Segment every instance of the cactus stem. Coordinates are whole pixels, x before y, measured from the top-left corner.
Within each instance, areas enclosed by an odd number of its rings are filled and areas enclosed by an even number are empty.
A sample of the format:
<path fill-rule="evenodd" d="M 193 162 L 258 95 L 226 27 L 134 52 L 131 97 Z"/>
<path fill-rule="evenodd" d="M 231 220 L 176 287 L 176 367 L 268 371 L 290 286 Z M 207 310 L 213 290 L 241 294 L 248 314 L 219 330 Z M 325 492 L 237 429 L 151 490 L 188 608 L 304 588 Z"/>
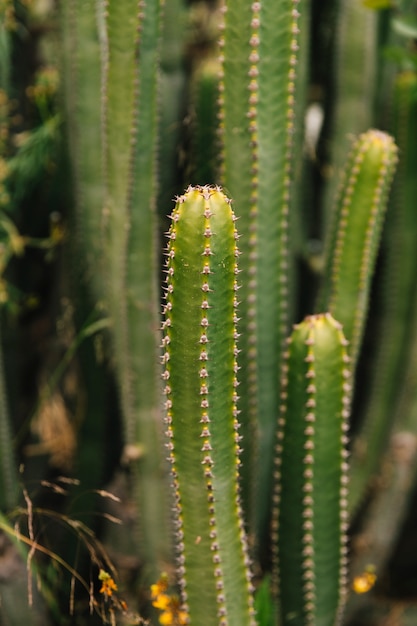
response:
<path fill-rule="evenodd" d="M 341 326 L 328 313 L 309 317 L 294 327 L 294 332 L 288 340 L 282 372 L 281 410 L 278 425 L 274 478 L 275 486 L 273 499 L 274 511 L 272 523 L 276 584 L 280 583 L 283 609 L 283 623 L 307 626 L 338 624 L 336 615 L 340 615 L 345 599 L 347 575 L 347 551 L 346 547 L 348 467 L 346 449 L 347 414 L 345 409 L 348 405 L 350 372 L 344 366 L 346 343 Z M 323 496 L 323 484 L 328 492 Z M 332 376 L 332 390 L 328 388 Z"/>
<path fill-rule="evenodd" d="M 184 195 L 178 197 L 169 236 L 163 330 L 163 355 L 166 402 L 166 435 L 174 490 L 177 530 L 181 537 L 178 547 L 178 572 L 184 607 L 189 614 L 191 623 L 223 624 L 243 623 L 254 626 L 247 544 L 242 518 L 238 479 L 241 453 L 238 416 L 237 345 L 237 265 L 238 253 L 235 220 L 229 201 L 218 187 L 188 187 Z M 195 578 L 202 569 L 208 574 L 203 584 Z M 235 598 L 236 580 L 241 587 L 241 597 Z M 230 532 L 234 528 L 237 537 L 230 542 Z"/>

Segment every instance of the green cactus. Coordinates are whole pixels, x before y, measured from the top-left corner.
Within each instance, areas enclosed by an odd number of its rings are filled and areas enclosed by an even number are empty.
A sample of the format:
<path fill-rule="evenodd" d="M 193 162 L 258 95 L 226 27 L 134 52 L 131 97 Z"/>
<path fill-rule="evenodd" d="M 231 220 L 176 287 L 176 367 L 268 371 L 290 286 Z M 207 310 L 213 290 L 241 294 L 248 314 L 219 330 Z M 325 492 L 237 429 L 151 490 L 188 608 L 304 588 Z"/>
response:
<path fill-rule="evenodd" d="M 368 306 L 369 293 L 387 205 L 387 200 L 397 160 L 397 149 L 392 137 L 380 131 L 371 130 L 359 136 L 352 147 L 344 173 L 342 182 L 332 220 L 327 236 L 327 246 L 325 254 L 325 266 L 321 293 L 317 305 L 317 310 L 329 310 L 336 319 L 342 323 L 345 334 L 350 344 L 351 368 L 355 370 L 362 339 Z"/>
<path fill-rule="evenodd" d="M 136 477 L 134 481 L 142 533 L 147 538 L 143 543 L 150 576 L 155 576 L 170 552 L 167 537 L 164 487 L 159 433 L 161 387 L 158 383 L 158 354 L 160 339 L 158 332 L 157 248 L 156 243 L 157 159 L 156 150 L 158 134 L 157 103 L 159 79 L 158 59 L 161 29 L 161 3 L 157 0 L 147 3 L 108 1 L 80 3 L 66 0 L 61 7 L 64 41 L 65 92 L 67 105 L 67 121 L 75 184 L 76 223 L 79 236 L 78 244 L 83 253 L 80 273 L 98 301 L 107 310 L 112 322 L 111 339 L 124 423 L 125 457 Z M 95 80 L 88 79 L 91 71 Z"/>
<path fill-rule="evenodd" d="M 352 507 L 356 508 L 370 479 L 377 472 L 380 455 L 387 443 L 388 435 L 392 425 L 402 387 L 402 380 L 408 379 L 405 374 L 410 356 L 410 337 L 413 333 L 415 313 L 414 296 L 417 276 L 413 256 L 416 244 L 415 237 L 415 205 L 416 181 L 413 172 L 416 160 L 416 99 L 417 78 L 415 72 L 404 72 L 399 75 L 395 83 L 393 104 L 391 114 L 393 135 L 396 139 L 401 156 L 388 210 L 385 237 L 383 244 L 386 259 L 384 274 L 381 279 L 383 286 L 380 305 L 381 315 L 379 326 L 380 339 L 376 352 L 378 367 L 372 378 L 372 385 L 367 400 L 364 419 L 355 441 L 352 463 Z"/>
<path fill-rule="evenodd" d="M 364 132 L 372 126 L 376 85 L 378 18 L 376 12 L 366 8 L 362 2 L 347 0 L 340 0 L 335 28 L 337 35 L 336 42 L 334 76 L 334 87 L 335 97 L 331 104 L 334 109 L 331 113 L 332 139 L 330 147 L 331 155 L 331 175 L 326 188 L 325 210 L 329 218 L 333 206 L 334 198 L 338 188 L 340 176 L 344 170 L 346 155 L 350 148 L 350 138 Z"/>
<path fill-rule="evenodd" d="M 293 274 L 293 256 L 290 251 L 290 202 L 293 183 L 294 150 L 295 116 L 296 107 L 303 107 L 299 91 L 298 68 L 299 55 L 304 56 L 299 44 L 307 45 L 306 36 L 300 37 L 300 20 L 307 27 L 308 2 L 288 0 L 246 3 L 239 0 L 232 0 L 224 4 L 224 21 L 220 45 L 221 71 L 219 105 L 221 156 L 221 180 L 234 201 L 242 235 L 242 301 L 240 326 L 242 354 L 239 361 L 243 391 L 240 406 L 247 445 L 243 461 L 246 466 L 245 483 L 252 484 L 252 492 L 246 498 L 246 508 L 250 527 L 261 543 L 268 527 L 273 453 L 271 444 L 279 402 L 279 377 L 283 343 L 288 331 L 292 306 L 289 279 Z"/>
<path fill-rule="evenodd" d="M 166 297 L 163 344 L 165 369 L 168 447 L 171 461 L 177 520 L 178 569 L 183 599 L 191 624 L 223 625 L 230 624 L 255 624 L 246 542 L 238 492 L 239 440 L 237 414 L 237 259 L 238 255 L 235 219 L 230 202 L 219 188 L 191 187 L 178 200 L 173 213 L 168 245 Z"/>
<path fill-rule="evenodd" d="M 279 423 L 275 484 L 273 527 L 274 531 L 273 546 L 278 575 L 282 624 L 298 626 L 329 626 L 339 622 L 346 593 L 347 571 L 346 533 L 347 529 L 347 436 L 350 389 L 350 373 L 347 343 L 340 325 L 328 313 L 307 318 L 295 327 L 289 339 L 283 372 L 282 404 Z"/>

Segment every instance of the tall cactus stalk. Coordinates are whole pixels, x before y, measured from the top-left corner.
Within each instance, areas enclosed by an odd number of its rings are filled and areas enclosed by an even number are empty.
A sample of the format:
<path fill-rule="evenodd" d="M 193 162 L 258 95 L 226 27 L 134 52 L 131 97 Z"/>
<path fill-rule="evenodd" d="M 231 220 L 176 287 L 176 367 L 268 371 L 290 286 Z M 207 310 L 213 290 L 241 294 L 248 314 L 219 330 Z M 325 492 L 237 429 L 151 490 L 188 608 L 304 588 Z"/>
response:
<path fill-rule="evenodd" d="M 277 450 L 273 525 L 275 565 L 278 574 L 282 624 L 298 626 L 331 626 L 340 622 L 346 592 L 347 468 L 346 431 L 348 427 L 350 384 L 349 358 L 347 352 L 347 343 L 340 326 L 329 314 L 320 314 L 306 319 L 295 327 L 289 339 L 283 372 L 283 387 Z"/>
<path fill-rule="evenodd" d="M 222 65 L 219 104 L 221 148 L 221 179 L 234 201 L 242 235 L 242 320 L 238 328 L 242 334 L 241 380 L 244 388 L 240 405 L 243 424 L 254 424 L 258 436 L 254 454 L 259 461 L 250 460 L 250 454 L 244 458 L 248 466 L 247 471 L 254 476 L 255 495 L 248 507 L 250 524 L 260 538 L 268 526 L 273 451 L 271 446 L 279 402 L 279 376 L 283 342 L 288 331 L 290 312 L 289 277 L 292 271 L 289 238 L 289 213 L 294 156 L 295 111 L 298 94 L 297 66 L 300 49 L 300 19 L 310 9 L 307 1 L 287 0 L 246 3 L 239 0 L 228 0 L 224 5 L 223 34 L 220 43 Z M 252 435 L 248 434 L 246 448 L 253 451 Z"/>
<path fill-rule="evenodd" d="M 126 456 L 131 465 L 138 494 L 138 510 L 141 520 L 144 555 L 153 577 L 160 570 L 168 552 L 161 457 L 159 453 L 160 387 L 158 372 L 159 320 L 158 316 L 156 207 L 157 185 L 157 109 L 159 68 L 158 63 L 162 5 L 160 0 L 148 2 L 108 0 L 80 3 L 72 0 L 62 2 L 64 36 L 64 59 L 67 64 L 68 127 L 76 182 L 75 196 L 78 209 L 78 226 L 81 250 L 86 261 L 87 280 L 99 301 L 105 305 L 112 321 L 111 337 L 124 421 Z M 94 81 L 90 76 L 93 67 Z"/>
<path fill-rule="evenodd" d="M 378 460 L 387 442 L 404 381 L 408 379 L 407 370 L 411 356 L 410 347 L 413 343 L 410 339 L 415 331 L 414 320 L 416 315 L 414 298 L 417 276 L 414 258 L 416 243 L 415 201 L 417 189 L 417 182 L 413 174 L 417 157 L 416 147 L 417 143 L 416 106 L 415 93 L 417 86 L 417 77 L 414 71 L 399 74 L 395 83 L 391 115 L 391 129 L 398 145 L 400 158 L 388 211 L 384 243 L 385 258 L 384 271 L 381 280 L 383 286 L 380 305 L 381 317 L 379 328 L 379 339 L 375 356 L 378 367 L 373 373 L 371 386 L 365 409 L 365 416 L 354 446 L 352 468 L 353 493 L 357 494 L 358 502 L 366 484 L 378 468 Z"/>
<path fill-rule="evenodd" d="M 183 599 L 191 624 L 212 626 L 254 625 L 250 577 L 244 526 L 241 514 L 238 488 L 239 448 L 237 397 L 237 260 L 238 254 L 235 221 L 230 202 L 219 188 L 191 187 L 178 200 L 173 214 L 168 246 L 166 298 L 163 342 L 165 369 L 168 447 L 171 460 L 177 521 L 178 569 Z"/>
<path fill-rule="evenodd" d="M 97 26 L 96 1 L 92 0 L 81 2 L 77 0 L 67 0 L 60 4 L 63 46 L 62 63 L 63 67 L 65 102 L 68 130 L 68 140 L 72 166 L 77 236 L 79 245 L 86 251 L 78 260 L 77 271 L 79 276 L 92 287 L 95 297 L 102 301 L 105 287 L 97 265 L 102 259 L 101 217 L 104 204 L 103 167 L 101 144 L 101 129 L 99 116 L 101 107 L 101 79 L 102 75 L 99 36 Z"/>
<path fill-rule="evenodd" d="M 350 344 L 351 365 L 354 372 L 359 353 L 368 306 L 369 293 L 386 210 L 388 197 L 397 159 L 397 149 L 391 136 L 379 131 L 370 130 L 357 138 L 351 150 L 345 170 L 330 228 L 328 233 L 324 276 L 322 289 L 318 302 L 317 310 L 329 310 L 335 318 L 341 322 L 346 336 Z"/>

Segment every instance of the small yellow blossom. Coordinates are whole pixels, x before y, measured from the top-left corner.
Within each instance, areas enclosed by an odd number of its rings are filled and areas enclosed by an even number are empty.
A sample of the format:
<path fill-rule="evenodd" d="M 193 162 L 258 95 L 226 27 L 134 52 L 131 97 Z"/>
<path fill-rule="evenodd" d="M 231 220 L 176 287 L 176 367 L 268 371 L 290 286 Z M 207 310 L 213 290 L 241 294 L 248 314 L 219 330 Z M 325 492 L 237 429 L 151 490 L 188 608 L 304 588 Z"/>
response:
<path fill-rule="evenodd" d="M 118 588 L 117 585 L 111 576 L 105 570 L 100 570 L 99 574 L 99 578 L 102 582 L 102 586 L 99 592 L 108 597 L 112 596 L 114 591 L 117 591 Z"/>
<path fill-rule="evenodd" d="M 174 595 L 169 595 L 166 593 L 168 586 L 168 578 L 166 574 L 163 574 L 156 584 L 151 585 L 151 589 L 152 605 L 162 611 L 159 617 L 159 623 L 163 626 L 183 626 L 188 624 L 188 616 L 186 612 L 181 609 L 181 605 L 178 597 Z"/>
<path fill-rule="evenodd" d="M 154 607 L 164 611 L 165 610 L 169 607 L 171 599 L 170 596 L 160 593 L 162 594 L 157 595 L 153 601 L 152 604 Z"/>
<path fill-rule="evenodd" d="M 160 594 L 164 594 L 166 591 L 168 587 L 168 578 L 167 574 L 163 573 L 157 582 L 157 583 L 151 585 L 151 593 L 152 599 L 156 599 Z"/>
<path fill-rule="evenodd" d="M 355 593 L 360 594 L 367 593 L 374 585 L 376 581 L 377 577 L 374 570 L 374 566 L 370 565 L 365 570 L 363 573 L 355 577 L 352 583 L 352 588 Z"/>

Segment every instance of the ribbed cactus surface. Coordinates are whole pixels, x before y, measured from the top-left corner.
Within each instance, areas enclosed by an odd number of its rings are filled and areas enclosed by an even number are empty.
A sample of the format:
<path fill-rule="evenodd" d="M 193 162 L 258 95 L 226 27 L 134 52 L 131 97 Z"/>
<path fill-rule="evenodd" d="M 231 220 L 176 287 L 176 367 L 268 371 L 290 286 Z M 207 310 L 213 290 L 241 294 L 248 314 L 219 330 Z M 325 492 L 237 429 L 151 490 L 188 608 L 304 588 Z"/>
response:
<path fill-rule="evenodd" d="M 192 625 L 254 625 L 245 533 L 240 508 L 238 485 L 239 441 L 237 414 L 237 330 L 238 250 L 234 216 L 230 202 L 220 189 L 208 187 L 190 187 L 178 200 L 173 213 L 168 245 L 166 297 L 163 344 L 164 348 L 167 435 L 175 495 L 179 575 L 184 603 Z"/>
<path fill-rule="evenodd" d="M 349 341 L 353 369 L 357 360 L 362 339 L 368 306 L 369 293 L 387 205 L 388 196 L 397 160 L 397 148 L 392 137 L 386 133 L 376 130 L 370 130 L 358 136 L 353 145 L 344 170 L 343 177 L 327 239 L 326 262 L 321 295 L 319 299 L 318 310 L 329 310 L 343 325 L 344 331 Z"/>
<path fill-rule="evenodd" d="M 347 469 L 347 419 L 349 412 L 350 374 L 346 340 L 340 325 L 328 313 L 309 317 L 295 327 L 288 341 L 283 372 L 282 403 L 279 424 L 275 479 L 273 530 L 273 547 L 275 559 L 275 572 L 279 579 L 279 593 L 282 623 L 286 626 L 331 626 L 339 622 L 346 590 Z"/>
<path fill-rule="evenodd" d="M 221 181 L 232 197 L 240 220 L 239 227 L 242 234 L 242 304 L 239 331 L 242 335 L 242 353 L 239 361 L 243 391 L 240 404 L 247 442 L 243 456 L 246 464 L 245 481 L 253 490 L 245 498 L 250 529 L 255 531 L 258 541 L 268 529 L 272 463 L 272 447 L 275 419 L 279 404 L 279 376 L 283 342 L 288 332 L 291 307 L 289 281 L 292 270 L 292 259 L 290 247 L 290 210 L 295 152 L 295 115 L 302 103 L 296 101 L 299 94 L 298 66 L 307 38 L 300 33 L 300 24 L 308 14 L 309 4 L 303 0 L 270 0 L 250 3 L 240 0 L 226 0 L 223 4 L 224 15 L 220 43 L 220 83 L 219 106 L 221 153 Z"/>

